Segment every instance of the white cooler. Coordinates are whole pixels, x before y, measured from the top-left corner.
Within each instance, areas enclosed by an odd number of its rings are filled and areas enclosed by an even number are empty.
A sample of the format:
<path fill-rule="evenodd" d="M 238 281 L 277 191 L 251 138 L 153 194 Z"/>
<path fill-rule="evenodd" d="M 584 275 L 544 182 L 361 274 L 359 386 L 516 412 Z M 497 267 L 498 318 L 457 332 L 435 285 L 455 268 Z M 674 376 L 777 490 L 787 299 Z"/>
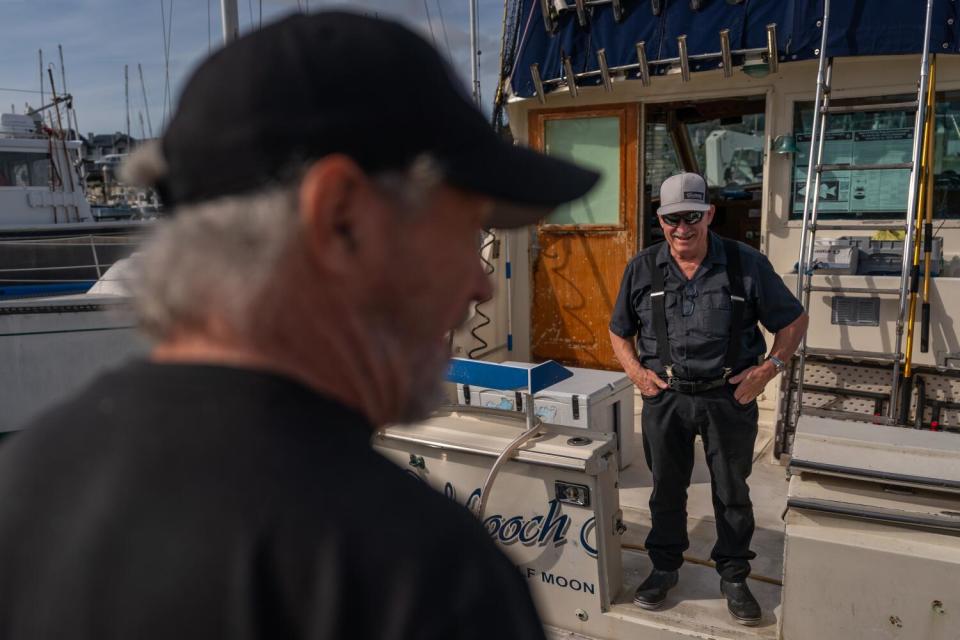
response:
<path fill-rule="evenodd" d="M 622 373 L 571 367 L 574 376 L 534 394 L 535 414 L 546 424 L 575 427 L 605 434 L 615 435 L 618 451 L 619 468 L 624 468 L 632 463 L 634 455 L 634 386 L 631 380 Z M 459 404 L 522 412 L 522 395 L 518 392 L 457 384 L 457 391 Z M 530 368 L 533 364 L 507 361 L 501 364 Z"/>

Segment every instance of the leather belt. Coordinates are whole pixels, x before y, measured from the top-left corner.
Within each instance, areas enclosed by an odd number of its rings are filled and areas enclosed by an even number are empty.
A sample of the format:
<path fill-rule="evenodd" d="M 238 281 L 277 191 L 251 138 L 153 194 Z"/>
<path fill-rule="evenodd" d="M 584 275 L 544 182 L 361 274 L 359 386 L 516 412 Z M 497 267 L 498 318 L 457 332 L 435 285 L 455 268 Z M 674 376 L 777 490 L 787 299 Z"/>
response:
<path fill-rule="evenodd" d="M 701 393 L 722 387 L 727 384 L 727 379 L 723 377 L 712 380 L 686 380 L 675 377 L 668 377 L 666 381 L 671 390 L 687 394 L 694 394 Z"/>

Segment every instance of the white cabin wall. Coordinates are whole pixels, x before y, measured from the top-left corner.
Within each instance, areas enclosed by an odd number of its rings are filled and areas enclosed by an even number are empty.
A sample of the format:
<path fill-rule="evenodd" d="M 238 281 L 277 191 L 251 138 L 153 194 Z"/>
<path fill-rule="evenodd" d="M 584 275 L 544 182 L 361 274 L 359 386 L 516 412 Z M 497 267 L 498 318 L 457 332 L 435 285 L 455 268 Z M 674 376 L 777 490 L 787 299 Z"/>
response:
<path fill-rule="evenodd" d="M 494 289 L 493 299 L 480 305 L 480 310 L 490 318 L 490 324 L 477 330 L 477 334 L 489 345 L 476 355 L 482 359 L 497 362 L 508 360 L 528 361 L 530 357 L 530 306 L 529 302 L 530 294 L 530 237 L 529 228 L 510 230 L 493 230 L 499 242 L 499 255 L 493 259 L 491 246 L 483 252 L 483 257 L 493 265 L 494 271 L 490 276 Z M 481 344 L 471 335 L 470 330 L 479 326 L 483 319 L 476 315 L 472 305 L 469 318 L 455 334 L 452 347 L 452 356 L 466 359 L 472 350 Z M 512 276 L 513 303 L 511 311 L 512 319 L 512 350 L 507 350 L 508 313 L 506 273 L 507 251 L 508 245 Z"/>
<path fill-rule="evenodd" d="M 685 99 L 714 99 L 732 96 L 765 94 L 767 98 L 765 132 L 766 148 L 770 149 L 776 136 L 793 133 L 793 103 L 813 100 L 816 86 L 817 60 L 800 62 L 781 63 L 778 73 L 761 78 L 752 78 L 738 70 L 731 79 L 724 79 L 720 70 L 693 73 L 688 83 L 683 83 L 679 75 L 656 76 L 649 87 L 643 87 L 639 80 L 615 81 L 612 92 L 608 93 L 601 87 L 579 87 L 579 96 L 574 100 L 564 88 L 548 94 L 544 106 L 536 98 L 513 100 L 507 106 L 512 133 L 520 145 L 528 142 L 528 115 L 530 110 L 633 102 L 648 103 L 667 102 Z M 800 220 L 788 221 L 791 193 L 792 156 L 782 156 L 767 152 L 762 212 L 761 250 L 767 255 L 779 273 L 792 271 L 799 249 Z M 836 59 L 834 65 L 833 98 L 916 93 L 920 56 L 912 56 L 892 56 Z M 513 299 L 515 357 L 529 353 L 529 321 L 532 296 L 529 275 L 529 250 L 532 233 L 516 233 L 517 238 L 525 236 L 526 259 L 515 251 Z M 960 89 L 960 56 L 938 56 L 937 89 L 943 91 Z M 960 270 L 960 220 L 944 221 L 938 235 L 944 238 L 945 256 L 948 263 L 953 256 L 953 269 Z M 501 286 L 495 295 L 497 309 L 504 308 L 501 318 L 505 318 L 504 292 Z M 951 275 L 960 275 L 957 271 L 947 271 Z"/>

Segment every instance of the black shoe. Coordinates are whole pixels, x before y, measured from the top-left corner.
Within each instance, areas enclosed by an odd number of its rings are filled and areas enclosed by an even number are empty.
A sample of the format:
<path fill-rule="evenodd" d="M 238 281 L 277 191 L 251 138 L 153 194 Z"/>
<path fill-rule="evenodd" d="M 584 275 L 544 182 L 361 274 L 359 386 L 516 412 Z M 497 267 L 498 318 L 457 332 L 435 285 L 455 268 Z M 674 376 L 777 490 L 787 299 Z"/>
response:
<path fill-rule="evenodd" d="M 656 610 L 664 605 L 668 591 L 678 583 L 678 571 L 662 571 L 654 569 L 638 588 L 634 597 L 634 604 L 648 610 Z"/>
<path fill-rule="evenodd" d="M 721 592 L 726 597 L 729 613 L 741 624 L 747 626 L 754 626 L 760 623 L 761 617 L 761 609 L 759 604 L 748 588 L 746 582 L 730 582 L 721 578 Z"/>

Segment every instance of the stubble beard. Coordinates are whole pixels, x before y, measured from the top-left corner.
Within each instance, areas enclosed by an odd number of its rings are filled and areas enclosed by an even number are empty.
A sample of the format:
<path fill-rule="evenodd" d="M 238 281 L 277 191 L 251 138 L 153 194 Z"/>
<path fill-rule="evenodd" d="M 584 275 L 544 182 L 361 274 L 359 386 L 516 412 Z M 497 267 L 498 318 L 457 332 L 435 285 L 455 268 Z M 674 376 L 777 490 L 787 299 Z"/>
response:
<path fill-rule="evenodd" d="M 425 345 L 412 354 L 406 375 L 408 376 L 407 393 L 397 423 L 408 424 L 424 420 L 430 416 L 436 409 L 448 400 L 444 385 L 445 373 L 449 364 L 449 352 L 434 345 Z"/>

